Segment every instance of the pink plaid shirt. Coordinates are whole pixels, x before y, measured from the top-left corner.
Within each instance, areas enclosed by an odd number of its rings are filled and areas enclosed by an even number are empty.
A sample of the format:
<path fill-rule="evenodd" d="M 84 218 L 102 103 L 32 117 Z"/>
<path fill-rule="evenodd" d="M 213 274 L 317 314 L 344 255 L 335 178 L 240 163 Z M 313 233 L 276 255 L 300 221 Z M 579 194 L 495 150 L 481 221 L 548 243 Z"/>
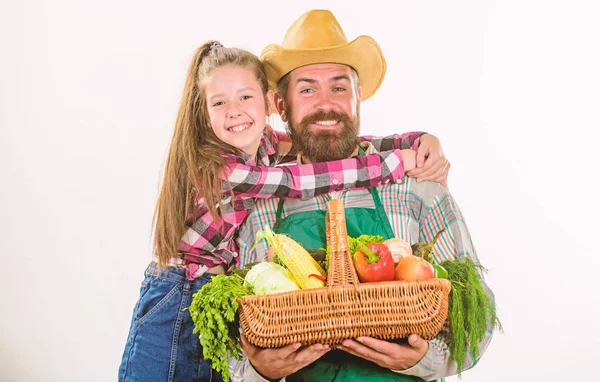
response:
<path fill-rule="evenodd" d="M 258 163 L 246 153 L 242 153 L 242 157 L 227 154 L 226 179 L 223 183 L 223 198 L 217 207 L 221 215 L 216 222 L 205 205 L 203 197 L 198 200 L 197 211 L 198 220 L 191 222 L 179 245 L 181 257 L 172 259 L 169 265 L 176 266 L 186 266 L 188 279 L 198 278 L 210 268 L 220 264 L 229 265 L 236 262 L 238 249 L 232 239 L 254 204 L 254 198 L 296 198 L 304 200 L 335 191 L 375 187 L 404 177 L 404 168 L 400 149 L 417 149 L 422 132 L 414 132 L 384 137 L 361 136 L 361 140 L 370 141 L 376 149 L 391 150 L 348 159 L 321 163 L 272 167 L 296 157 L 292 150 L 285 158 L 278 156 L 276 147 L 281 139 L 288 139 L 284 133 L 273 133 L 270 129 L 266 132 L 271 137 L 263 136 L 257 155 Z"/>

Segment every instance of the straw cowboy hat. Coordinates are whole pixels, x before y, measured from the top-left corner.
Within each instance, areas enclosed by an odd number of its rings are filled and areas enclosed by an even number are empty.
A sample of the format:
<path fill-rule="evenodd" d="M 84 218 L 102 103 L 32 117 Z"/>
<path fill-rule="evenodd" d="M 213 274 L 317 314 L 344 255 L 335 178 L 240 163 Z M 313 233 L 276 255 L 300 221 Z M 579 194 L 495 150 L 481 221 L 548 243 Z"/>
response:
<path fill-rule="evenodd" d="M 306 65 L 320 63 L 336 63 L 350 66 L 357 72 L 362 90 L 362 101 L 372 96 L 382 83 L 386 70 L 386 61 L 379 45 L 370 36 L 360 36 L 349 43 L 344 32 L 333 14 L 326 10 L 311 10 L 302 15 L 291 25 L 286 34 L 282 45 L 271 44 L 264 48 L 261 54 L 261 60 L 265 66 L 271 90 L 276 90 L 277 84 L 282 77 L 295 69 Z"/>

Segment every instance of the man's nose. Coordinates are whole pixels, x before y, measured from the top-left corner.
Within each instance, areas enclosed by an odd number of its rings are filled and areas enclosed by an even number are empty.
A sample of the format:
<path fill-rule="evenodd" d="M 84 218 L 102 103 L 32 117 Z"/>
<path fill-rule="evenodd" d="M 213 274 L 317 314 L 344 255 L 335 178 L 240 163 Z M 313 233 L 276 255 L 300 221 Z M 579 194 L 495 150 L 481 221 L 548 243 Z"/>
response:
<path fill-rule="evenodd" d="M 323 110 L 328 111 L 332 110 L 334 107 L 334 103 L 332 102 L 331 95 L 329 92 L 322 92 L 319 94 L 318 107 L 318 108 Z"/>

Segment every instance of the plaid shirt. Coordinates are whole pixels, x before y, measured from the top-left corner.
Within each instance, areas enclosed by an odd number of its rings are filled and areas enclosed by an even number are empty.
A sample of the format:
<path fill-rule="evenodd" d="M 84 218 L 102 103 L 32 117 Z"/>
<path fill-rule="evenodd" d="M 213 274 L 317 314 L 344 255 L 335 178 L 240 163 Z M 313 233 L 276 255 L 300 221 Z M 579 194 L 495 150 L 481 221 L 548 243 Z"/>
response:
<path fill-rule="evenodd" d="M 221 213 L 219 220 L 215 221 L 209 212 L 202 198 L 198 201 L 197 220 L 190 225 L 179 244 L 180 258 L 171 259 L 169 265 L 186 267 L 188 279 L 198 278 L 210 268 L 220 264 L 230 265 L 237 256 L 237 248 L 232 238 L 254 204 L 256 198 L 270 198 L 274 197 L 308 199 L 321 194 L 354 188 L 374 187 L 404 177 L 404 168 L 400 150 L 393 150 L 355 158 L 329 162 L 281 167 L 270 167 L 293 157 L 293 150 L 284 157 L 279 157 L 275 148 L 281 139 L 288 139 L 284 133 L 275 133 L 270 129 L 266 131 L 270 138 L 263 136 L 257 155 L 259 165 L 248 155 L 244 153 L 239 157 L 231 155 L 226 157 L 228 164 L 226 168 L 227 182 L 223 182 L 223 197 L 218 207 Z M 366 136 L 360 139 L 371 141 L 375 146 L 386 149 L 417 149 L 422 132 L 413 132 L 385 137 Z M 232 190 L 235 197 L 230 196 Z"/>
<path fill-rule="evenodd" d="M 396 237 L 411 243 L 431 241 L 437 232 L 446 229 L 437 240 L 434 250 L 434 262 L 439 264 L 446 260 L 466 256 L 477 262 L 477 256 L 467 227 L 457 204 L 448 191 L 438 183 L 426 182 L 418 183 L 412 178 L 406 177 L 401 180 L 377 188 L 382 203 Z M 255 250 L 251 250 L 255 240 L 255 233 L 265 227 L 273 227 L 275 223 L 278 199 L 263 199 L 258 201 L 239 231 L 238 241 L 241 265 L 267 259 L 267 244 L 264 239 L 258 243 Z M 429 349 L 424 358 L 412 368 L 397 372 L 403 374 L 416 376 L 427 380 L 431 380 L 457 374 L 457 365 L 451 358 L 445 339 L 446 333 L 444 329 L 438 336 L 429 341 Z M 318 196 L 308 201 L 287 199 L 282 214 L 282 218 L 295 213 L 314 210 L 326 210 L 328 202 L 332 199 L 342 199 L 347 208 L 375 208 L 373 200 L 368 190 L 353 190 L 345 192 L 335 192 L 331 194 Z M 247 360 L 237 361 L 230 357 L 230 371 L 234 382 L 265 381 L 251 366 Z M 486 336 L 480 345 L 480 355 L 485 351 L 493 333 L 493 328 L 489 319 Z M 464 370 L 472 368 L 477 361 L 468 354 Z M 374 152 L 372 145 L 363 143 L 366 153 Z M 485 284 L 484 288 L 493 299 L 492 293 Z"/>

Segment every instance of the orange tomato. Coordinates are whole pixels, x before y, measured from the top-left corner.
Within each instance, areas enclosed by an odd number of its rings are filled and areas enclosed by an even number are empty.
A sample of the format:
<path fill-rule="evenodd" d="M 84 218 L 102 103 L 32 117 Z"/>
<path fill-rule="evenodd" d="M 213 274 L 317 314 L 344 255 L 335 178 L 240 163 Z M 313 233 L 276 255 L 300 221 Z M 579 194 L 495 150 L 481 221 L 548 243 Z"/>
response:
<path fill-rule="evenodd" d="M 422 258 L 413 255 L 409 255 L 402 258 L 399 262 L 396 268 L 396 280 L 413 281 L 418 281 L 430 279 L 434 277 L 434 269 L 431 264 Z"/>

